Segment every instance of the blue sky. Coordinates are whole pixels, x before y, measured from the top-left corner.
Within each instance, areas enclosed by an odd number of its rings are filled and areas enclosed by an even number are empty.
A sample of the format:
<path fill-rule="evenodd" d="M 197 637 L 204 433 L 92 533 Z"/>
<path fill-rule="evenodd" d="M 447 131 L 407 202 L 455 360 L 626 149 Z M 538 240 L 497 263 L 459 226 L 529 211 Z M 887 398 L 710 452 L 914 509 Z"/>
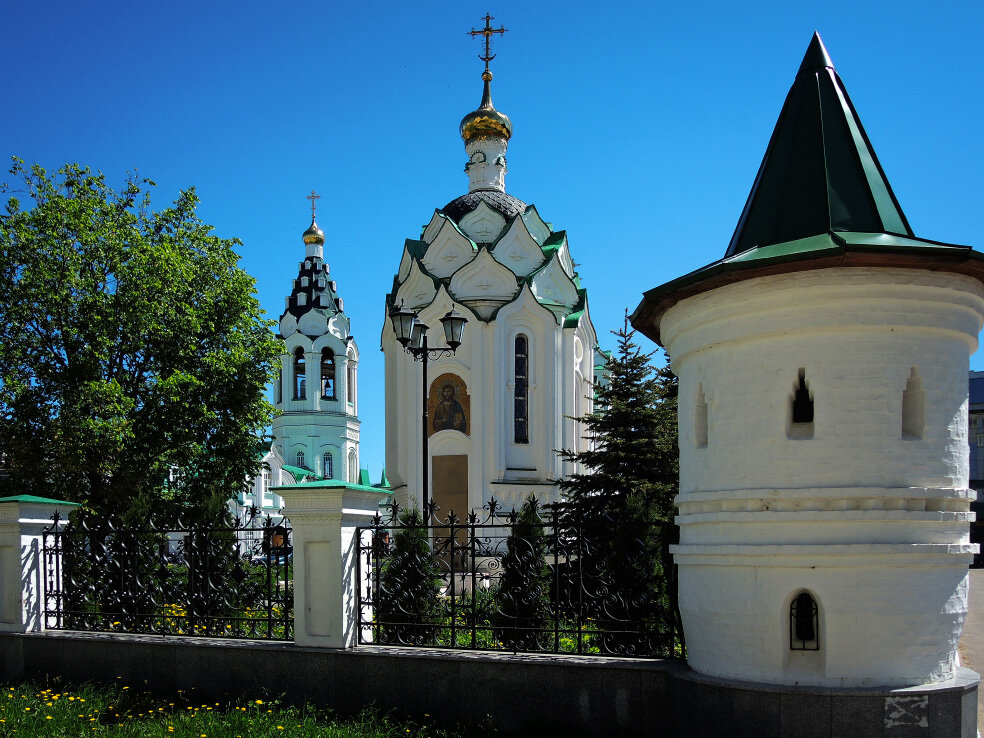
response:
<path fill-rule="evenodd" d="M 645 290 L 723 256 L 782 104 L 814 29 L 819 30 L 916 235 L 979 247 L 984 186 L 981 79 L 983 10 L 980 3 L 871 2 L 639 3 L 434 1 L 426 3 L 258 2 L 81 3 L 39 1 L 5 6 L 5 35 L 0 51 L 6 102 L 0 117 L 0 153 L 55 168 L 66 161 L 84 162 L 121 184 L 132 169 L 158 182 L 158 207 L 192 184 L 202 200 L 200 215 L 220 235 L 242 239 L 242 266 L 256 278 L 259 298 L 271 317 L 278 318 L 304 250 L 299 236 L 309 223 L 307 192 L 321 193 L 318 221 L 327 234 L 326 255 L 361 349 L 362 462 L 376 479 L 383 464 L 382 356 L 378 347 L 385 300 L 406 237 L 416 238 L 433 211 L 468 189 L 458 123 L 481 100 L 479 42 L 466 35 L 489 12 L 510 30 L 495 46 L 493 100 L 514 121 L 506 188 L 568 234 L 602 344 Z M 970 365 L 984 370 L 980 351 Z"/>

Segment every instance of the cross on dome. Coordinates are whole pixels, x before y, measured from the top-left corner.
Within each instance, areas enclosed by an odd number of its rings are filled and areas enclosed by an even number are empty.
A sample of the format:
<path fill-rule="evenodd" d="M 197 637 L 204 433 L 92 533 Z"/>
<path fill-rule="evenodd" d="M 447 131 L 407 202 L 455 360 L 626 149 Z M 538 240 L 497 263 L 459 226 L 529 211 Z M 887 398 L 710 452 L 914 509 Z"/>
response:
<path fill-rule="evenodd" d="M 321 196 L 317 194 L 315 190 L 312 190 L 310 195 L 309 195 L 304 199 L 309 199 L 311 201 L 312 221 L 313 222 L 315 218 L 316 214 L 316 200 L 321 198 Z"/>
<path fill-rule="evenodd" d="M 497 56 L 491 53 L 491 39 L 494 34 L 504 35 L 507 30 L 502 25 L 497 29 L 493 29 L 489 23 L 495 18 L 487 13 L 485 17 L 485 27 L 479 30 L 473 29 L 467 33 L 473 37 L 480 36 L 484 36 L 485 54 L 478 57 L 485 62 L 485 69 L 483 75 L 483 79 L 490 80 L 492 77 L 489 67 L 489 62 Z"/>

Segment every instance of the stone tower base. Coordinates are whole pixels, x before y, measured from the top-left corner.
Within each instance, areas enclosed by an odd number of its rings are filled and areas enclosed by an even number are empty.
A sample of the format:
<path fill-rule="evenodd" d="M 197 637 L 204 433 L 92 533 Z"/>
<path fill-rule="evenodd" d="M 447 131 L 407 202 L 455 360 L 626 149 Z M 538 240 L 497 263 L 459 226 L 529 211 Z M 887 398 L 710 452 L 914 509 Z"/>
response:
<path fill-rule="evenodd" d="M 973 738 L 977 736 L 977 697 L 980 675 L 966 668 L 959 668 L 956 678 L 936 684 L 894 689 L 846 689 L 759 684 L 704 676 L 691 671 L 676 675 L 673 681 L 676 735 L 694 738 L 728 736 L 732 738 L 847 738 Z"/>

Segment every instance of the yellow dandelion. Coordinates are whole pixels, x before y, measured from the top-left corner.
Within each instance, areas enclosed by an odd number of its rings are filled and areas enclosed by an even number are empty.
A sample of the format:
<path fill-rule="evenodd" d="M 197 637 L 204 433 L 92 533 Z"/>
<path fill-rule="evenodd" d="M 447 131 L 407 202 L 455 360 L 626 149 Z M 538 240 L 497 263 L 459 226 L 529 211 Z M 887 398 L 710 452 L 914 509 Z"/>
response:
<path fill-rule="evenodd" d="M 258 699 L 258 700 L 255 701 L 255 704 L 260 705 L 264 704 L 263 703 L 263 701 Z"/>

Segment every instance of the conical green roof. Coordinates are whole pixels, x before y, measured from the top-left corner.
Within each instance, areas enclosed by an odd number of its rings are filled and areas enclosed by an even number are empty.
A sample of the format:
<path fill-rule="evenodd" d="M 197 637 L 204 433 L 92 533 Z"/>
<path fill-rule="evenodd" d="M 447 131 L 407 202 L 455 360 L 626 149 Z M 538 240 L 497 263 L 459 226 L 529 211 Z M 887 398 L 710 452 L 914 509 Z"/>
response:
<path fill-rule="evenodd" d="M 887 233 L 912 238 L 913 234 L 888 182 L 845 88 L 837 74 L 818 34 L 814 34 L 794 82 L 787 96 L 758 174 L 726 254 L 728 258 L 757 247 L 796 240 L 831 232 Z"/>
<path fill-rule="evenodd" d="M 969 248 L 915 237 L 883 172 L 854 107 L 818 34 L 814 34 L 783 107 L 734 234 L 723 259 L 647 291 L 630 319 L 635 328 L 658 343 L 661 315 L 679 300 L 734 282 L 787 272 L 836 267 L 895 267 L 942 270 L 966 274 L 984 281 L 984 255 Z"/>

